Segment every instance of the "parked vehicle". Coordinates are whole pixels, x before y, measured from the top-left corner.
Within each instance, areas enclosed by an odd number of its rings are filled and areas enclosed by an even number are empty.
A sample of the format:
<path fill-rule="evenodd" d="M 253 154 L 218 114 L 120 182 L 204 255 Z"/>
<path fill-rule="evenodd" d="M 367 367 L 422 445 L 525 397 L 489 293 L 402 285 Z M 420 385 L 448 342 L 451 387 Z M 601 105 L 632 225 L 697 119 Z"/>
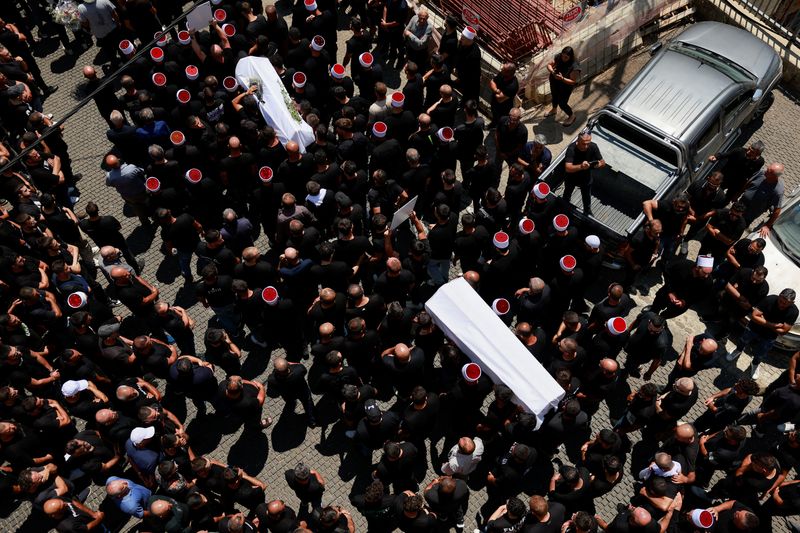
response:
<path fill-rule="evenodd" d="M 794 191 L 791 199 L 785 203 L 767 238 L 767 245 L 764 250 L 765 264 L 769 272 L 768 279 L 772 293 L 776 293 L 786 288 L 800 289 L 800 187 Z M 788 333 L 778 338 L 776 348 L 793 351 L 800 350 L 800 321 L 798 321 Z M 756 233 L 750 238 L 756 238 Z"/>
<path fill-rule="evenodd" d="M 649 199 L 666 200 L 685 189 L 692 181 L 704 178 L 714 167 L 708 156 L 731 147 L 735 143 L 742 125 L 762 115 L 773 101 L 772 90 L 782 76 L 782 64 L 779 56 L 772 48 L 745 30 L 717 22 L 700 22 L 691 26 L 669 42 L 652 47 L 652 59 L 614 99 L 590 119 L 588 126 L 607 166 L 593 170 L 592 215 L 587 217 L 578 206 L 582 205 L 578 188 L 569 200 L 574 210 L 574 216 L 610 241 L 619 242 L 635 232 L 643 222 L 642 202 Z M 558 195 L 563 189 L 565 152 L 560 153 L 542 177 Z"/>

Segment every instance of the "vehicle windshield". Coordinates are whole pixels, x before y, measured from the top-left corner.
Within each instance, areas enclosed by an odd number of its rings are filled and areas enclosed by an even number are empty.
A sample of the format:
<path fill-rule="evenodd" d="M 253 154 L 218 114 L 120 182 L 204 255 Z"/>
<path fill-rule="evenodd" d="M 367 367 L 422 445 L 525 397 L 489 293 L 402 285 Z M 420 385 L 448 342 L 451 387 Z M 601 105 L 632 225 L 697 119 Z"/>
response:
<path fill-rule="evenodd" d="M 800 265 L 800 202 L 796 202 L 785 211 L 783 211 L 773 226 L 773 231 L 783 252 L 797 264 Z"/>
<path fill-rule="evenodd" d="M 672 50 L 695 59 L 709 65 L 730 78 L 735 82 L 742 83 L 754 81 L 755 77 L 749 72 L 737 64 L 724 57 L 702 48 L 690 44 L 679 42 L 672 42 L 669 47 Z"/>

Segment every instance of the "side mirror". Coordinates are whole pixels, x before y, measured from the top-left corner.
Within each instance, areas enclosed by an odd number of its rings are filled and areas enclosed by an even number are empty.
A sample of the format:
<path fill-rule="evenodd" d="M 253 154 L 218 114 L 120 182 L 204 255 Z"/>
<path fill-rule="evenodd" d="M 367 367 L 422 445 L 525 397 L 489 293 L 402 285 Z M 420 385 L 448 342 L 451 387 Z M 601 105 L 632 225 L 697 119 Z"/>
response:
<path fill-rule="evenodd" d="M 653 56 L 662 48 L 663 44 L 661 41 L 657 42 L 651 46 L 649 52 L 650 56 Z"/>
<path fill-rule="evenodd" d="M 752 99 L 753 102 L 757 102 L 761 99 L 764 94 L 763 90 L 759 88 L 755 90 L 753 94 Z"/>

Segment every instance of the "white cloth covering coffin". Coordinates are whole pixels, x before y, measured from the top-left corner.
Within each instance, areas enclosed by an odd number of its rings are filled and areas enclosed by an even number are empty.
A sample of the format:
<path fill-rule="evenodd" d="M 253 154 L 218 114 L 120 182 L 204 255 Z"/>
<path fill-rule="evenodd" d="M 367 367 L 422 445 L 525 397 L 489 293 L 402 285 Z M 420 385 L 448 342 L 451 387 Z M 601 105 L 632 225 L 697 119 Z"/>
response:
<path fill-rule="evenodd" d="M 537 417 L 537 426 L 541 425 L 545 415 L 556 406 L 566 393 L 493 311 L 480 297 L 467 281 L 459 277 L 442 286 L 425 304 L 425 308 L 439 328 L 474 362 L 479 364 L 484 372 L 496 383 L 505 383 L 515 394 L 515 402 Z"/>
<path fill-rule="evenodd" d="M 260 91 L 259 108 L 267 124 L 275 129 L 278 138 L 283 145 L 292 140 L 298 142 L 301 152 L 305 152 L 307 146 L 315 140 L 314 133 L 310 125 L 301 119 L 297 113 L 293 115 L 288 106 L 294 105 L 289 95 L 269 59 L 257 57 L 246 57 L 239 60 L 235 70 L 236 78 L 240 86 L 246 90 L 252 85 L 253 80 L 260 80 Z"/>

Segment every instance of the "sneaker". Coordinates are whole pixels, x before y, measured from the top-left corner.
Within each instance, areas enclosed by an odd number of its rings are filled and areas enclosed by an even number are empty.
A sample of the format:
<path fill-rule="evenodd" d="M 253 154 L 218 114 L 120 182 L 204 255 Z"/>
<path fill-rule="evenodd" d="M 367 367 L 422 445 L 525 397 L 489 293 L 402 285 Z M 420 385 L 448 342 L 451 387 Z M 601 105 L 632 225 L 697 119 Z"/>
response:
<path fill-rule="evenodd" d="M 795 430 L 796 425 L 790 422 L 786 422 L 788 423 L 780 424 L 777 426 L 777 430 L 782 433 L 787 433 L 791 432 Z"/>
<path fill-rule="evenodd" d="M 751 377 L 754 380 L 758 380 L 758 379 L 760 375 L 760 364 L 756 363 L 756 364 L 751 365 L 752 372 Z"/>
<path fill-rule="evenodd" d="M 112 307 L 117 307 L 123 304 L 122 303 L 122 302 L 118 300 L 114 299 L 111 299 L 110 302 Z"/>
<path fill-rule="evenodd" d="M 741 355 L 742 351 L 738 349 L 736 349 L 736 350 L 730 353 L 726 354 L 725 358 L 727 362 L 732 362 L 738 358 Z"/>

